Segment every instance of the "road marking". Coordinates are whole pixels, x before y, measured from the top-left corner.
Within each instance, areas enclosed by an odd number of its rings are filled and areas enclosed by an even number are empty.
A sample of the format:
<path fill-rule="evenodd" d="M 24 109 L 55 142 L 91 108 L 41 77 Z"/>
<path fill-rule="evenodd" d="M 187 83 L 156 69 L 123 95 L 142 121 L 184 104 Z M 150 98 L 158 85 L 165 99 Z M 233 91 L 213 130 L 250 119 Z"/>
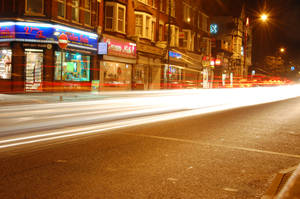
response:
<path fill-rule="evenodd" d="M 123 133 L 117 133 L 120 134 L 134 136 L 149 138 L 163 140 L 179 142 L 185 143 L 189 143 L 193 144 L 209 146 L 214 147 L 218 147 L 230 149 L 247 151 L 249 152 L 253 152 L 266 154 L 282 156 L 286 157 L 299 158 L 300 160 L 300 155 L 284 153 L 270 151 L 264 150 L 255 149 L 251 148 L 244 147 L 232 146 L 217 144 L 213 144 L 202 142 L 190 140 L 176 138 L 157 136 L 141 134 Z"/>

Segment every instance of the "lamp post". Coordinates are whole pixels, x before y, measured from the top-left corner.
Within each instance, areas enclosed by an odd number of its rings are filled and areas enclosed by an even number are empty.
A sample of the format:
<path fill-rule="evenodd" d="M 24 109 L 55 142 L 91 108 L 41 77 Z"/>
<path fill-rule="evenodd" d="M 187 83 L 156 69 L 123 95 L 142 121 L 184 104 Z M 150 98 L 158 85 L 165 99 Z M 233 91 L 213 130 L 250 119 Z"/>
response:
<path fill-rule="evenodd" d="M 244 29 L 245 27 L 244 34 L 244 70 L 246 71 L 248 70 L 246 66 L 247 62 L 246 63 L 247 57 L 247 43 L 248 33 L 249 21 L 249 17 L 246 18 L 245 26 Z M 244 74 L 244 71 L 242 71 L 242 76 L 244 76 L 246 72 Z"/>
<path fill-rule="evenodd" d="M 168 11 L 169 11 L 168 16 L 168 34 L 167 49 L 167 54 L 168 58 L 167 63 L 168 61 L 168 67 L 166 72 L 167 74 L 167 88 L 169 88 L 169 77 L 170 73 L 169 75 L 170 65 L 170 52 L 169 54 L 170 49 L 171 35 L 171 23 L 170 25 L 171 21 L 171 0 L 169 0 L 168 3 L 169 4 Z"/>

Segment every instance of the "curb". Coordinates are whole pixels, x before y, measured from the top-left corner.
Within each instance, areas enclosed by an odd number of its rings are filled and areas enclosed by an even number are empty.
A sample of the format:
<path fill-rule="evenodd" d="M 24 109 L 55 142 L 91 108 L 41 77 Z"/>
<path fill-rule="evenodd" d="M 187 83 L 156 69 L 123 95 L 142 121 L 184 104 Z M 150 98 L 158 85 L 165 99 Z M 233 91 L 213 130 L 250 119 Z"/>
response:
<path fill-rule="evenodd" d="M 271 199 L 275 197 L 275 196 L 279 194 L 279 193 L 287 182 L 290 177 L 297 168 L 298 166 L 299 165 L 282 170 L 276 175 L 268 189 L 261 199 Z"/>

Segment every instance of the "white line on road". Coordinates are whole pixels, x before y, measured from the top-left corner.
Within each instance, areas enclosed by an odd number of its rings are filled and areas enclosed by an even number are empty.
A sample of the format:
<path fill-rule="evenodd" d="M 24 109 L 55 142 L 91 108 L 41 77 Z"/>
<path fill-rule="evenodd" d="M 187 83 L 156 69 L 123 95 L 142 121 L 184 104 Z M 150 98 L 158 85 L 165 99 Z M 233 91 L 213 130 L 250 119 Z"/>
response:
<path fill-rule="evenodd" d="M 246 151 L 250 152 L 254 152 L 266 154 L 282 156 L 286 157 L 299 158 L 300 160 L 300 155 L 284 153 L 270 151 L 264 150 L 255 149 L 251 148 L 244 147 L 232 146 L 217 144 L 213 144 L 202 142 L 190 140 L 176 138 L 166 137 L 157 136 L 140 134 L 126 133 L 119 133 L 119 134 L 135 136 L 140 137 L 150 138 L 155 139 L 171 141 L 186 143 L 209 146 L 214 147 L 228 148 L 229 149 Z"/>

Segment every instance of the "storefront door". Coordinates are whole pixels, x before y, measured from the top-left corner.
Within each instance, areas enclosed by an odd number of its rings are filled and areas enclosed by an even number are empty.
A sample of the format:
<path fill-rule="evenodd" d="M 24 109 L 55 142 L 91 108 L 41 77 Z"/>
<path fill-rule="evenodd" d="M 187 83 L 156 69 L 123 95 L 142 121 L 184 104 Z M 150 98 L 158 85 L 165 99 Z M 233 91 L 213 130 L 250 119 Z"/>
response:
<path fill-rule="evenodd" d="M 43 50 L 37 49 L 25 49 L 26 59 L 25 78 L 25 91 L 28 92 L 41 92 L 42 90 L 42 78 L 43 54 Z"/>

